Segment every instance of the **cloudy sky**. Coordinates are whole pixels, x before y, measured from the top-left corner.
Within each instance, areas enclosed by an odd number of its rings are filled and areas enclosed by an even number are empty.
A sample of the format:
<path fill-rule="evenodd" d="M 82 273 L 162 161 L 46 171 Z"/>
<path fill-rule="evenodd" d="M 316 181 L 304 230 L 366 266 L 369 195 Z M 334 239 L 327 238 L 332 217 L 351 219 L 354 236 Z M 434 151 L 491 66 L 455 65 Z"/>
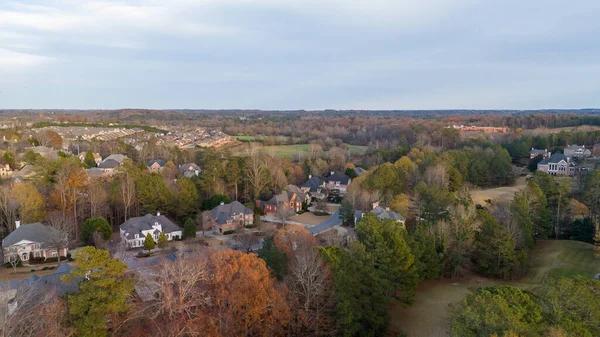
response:
<path fill-rule="evenodd" d="M 600 1 L 596 0 L 278 0 L 133 0 L 111 1 L 54 0 L 22 1 L 0 0 L 0 108 L 247 108 L 270 109 L 406 109 L 497 108 L 520 109 L 600 107 Z"/>

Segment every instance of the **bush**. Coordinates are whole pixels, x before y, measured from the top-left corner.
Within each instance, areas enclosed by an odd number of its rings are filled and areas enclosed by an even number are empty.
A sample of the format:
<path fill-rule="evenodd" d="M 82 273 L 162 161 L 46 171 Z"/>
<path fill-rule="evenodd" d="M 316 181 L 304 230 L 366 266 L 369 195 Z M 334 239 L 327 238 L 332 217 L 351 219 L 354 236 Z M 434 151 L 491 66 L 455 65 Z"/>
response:
<path fill-rule="evenodd" d="M 35 272 L 36 270 L 35 269 L 31 269 L 30 272 Z"/>
<path fill-rule="evenodd" d="M 235 230 L 227 230 L 229 231 L 225 231 L 224 230 L 223 235 L 229 235 L 235 233 Z"/>
<path fill-rule="evenodd" d="M 138 252 L 138 253 L 136 257 L 141 258 L 149 257 L 150 255 L 151 254 L 143 251 L 142 251 Z"/>
<path fill-rule="evenodd" d="M 253 224 L 249 225 L 246 225 L 245 228 L 250 228 L 248 229 L 253 228 L 254 228 L 257 226 Z"/>
<path fill-rule="evenodd" d="M 178 235 L 174 235 L 173 238 L 173 240 L 178 241 L 182 240 L 181 239 Z"/>

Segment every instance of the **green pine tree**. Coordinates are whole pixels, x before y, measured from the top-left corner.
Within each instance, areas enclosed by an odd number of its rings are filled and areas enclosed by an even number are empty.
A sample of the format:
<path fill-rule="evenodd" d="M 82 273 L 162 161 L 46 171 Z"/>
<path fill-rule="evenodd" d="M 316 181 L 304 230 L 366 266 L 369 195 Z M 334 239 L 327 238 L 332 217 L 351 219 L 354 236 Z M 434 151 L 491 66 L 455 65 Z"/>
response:
<path fill-rule="evenodd" d="M 156 245 L 154 239 L 150 233 L 148 233 L 144 241 L 144 249 L 150 251 L 155 248 Z"/>
<path fill-rule="evenodd" d="M 164 232 L 161 232 L 158 239 L 158 246 L 163 250 L 168 242 L 168 238 L 166 236 Z"/>
<path fill-rule="evenodd" d="M 193 238 L 197 237 L 196 236 L 196 226 L 193 219 L 189 218 L 184 222 L 183 237 L 184 239 Z"/>
<path fill-rule="evenodd" d="M 107 336 L 107 326 L 110 316 L 127 312 L 129 306 L 127 300 L 133 289 L 133 279 L 126 276 L 127 266 L 119 260 L 111 257 L 108 251 L 89 246 L 83 248 L 75 253 L 76 269 L 61 278 L 65 283 L 78 282 L 78 291 L 66 295 L 70 319 L 77 331 L 77 336 Z M 77 281 L 84 277 L 86 281 Z"/>

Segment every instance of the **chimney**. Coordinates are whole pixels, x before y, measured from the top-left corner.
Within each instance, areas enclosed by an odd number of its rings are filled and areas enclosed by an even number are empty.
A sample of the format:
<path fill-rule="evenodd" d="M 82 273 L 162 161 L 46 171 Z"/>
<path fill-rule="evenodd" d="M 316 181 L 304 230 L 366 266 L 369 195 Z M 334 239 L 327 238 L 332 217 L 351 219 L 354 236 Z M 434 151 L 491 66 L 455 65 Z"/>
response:
<path fill-rule="evenodd" d="M 310 173 L 308 176 L 308 179 L 311 179 L 312 177 L 312 176 Z"/>
<path fill-rule="evenodd" d="M 334 175 L 334 171 L 332 171 L 331 170 L 330 175 Z"/>
<path fill-rule="evenodd" d="M 157 211 L 157 216 L 160 216 L 160 211 Z"/>
<path fill-rule="evenodd" d="M 386 212 L 387 211 L 390 211 L 390 207 L 385 207 Z"/>
<path fill-rule="evenodd" d="M 19 219 L 16 219 L 15 224 L 15 229 L 19 228 L 21 223 Z"/>

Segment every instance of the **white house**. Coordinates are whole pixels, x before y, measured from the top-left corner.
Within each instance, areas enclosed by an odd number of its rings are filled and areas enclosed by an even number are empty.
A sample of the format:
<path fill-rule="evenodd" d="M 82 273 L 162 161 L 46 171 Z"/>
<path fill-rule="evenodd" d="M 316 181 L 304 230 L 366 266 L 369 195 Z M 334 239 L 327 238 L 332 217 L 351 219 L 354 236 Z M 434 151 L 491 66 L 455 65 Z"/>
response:
<path fill-rule="evenodd" d="M 537 170 L 542 171 L 548 173 L 552 175 L 567 175 L 571 176 L 575 174 L 576 169 L 575 164 L 571 161 L 571 157 L 559 153 L 555 153 L 549 158 L 543 160 L 539 162 L 537 166 Z"/>
<path fill-rule="evenodd" d="M 577 145 L 571 145 L 565 148 L 564 149 L 564 155 L 570 158 L 580 158 L 578 159 L 590 157 L 592 154 L 590 150 L 585 147 L 585 145 L 581 146 Z"/>
<path fill-rule="evenodd" d="M 128 245 L 128 247 L 133 248 L 142 247 L 147 234 L 151 234 L 156 242 L 158 241 L 160 233 L 164 232 L 168 240 L 178 239 L 182 237 L 182 229 L 167 218 L 157 213 L 157 215 L 146 214 L 145 216 L 132 218 L 124 222 L 120 227 L 120 236 Z"/>
<path fill-rule="evenodd" d="M 2 240 L 2 244 L 4 259 L 4 263 L 8 262 L 12 254 L 17 254 L 21 261 L 29 261 L 30 254 L 37 258 L 45 258 L 58 257 L 59 253 L 61 257 L 66 257 L 68 252 L 68 248 L 61 248 L 58 253 L 56 247 L 52 247 L 60 240 L 66 246 L 67 237 L 65 233 L 58 230 L 50 226 L 46 226 L 39 222 L 35 223 L 20 225 L 20 221 L 17 220 L 15 224 L 17 228 Z"/>

